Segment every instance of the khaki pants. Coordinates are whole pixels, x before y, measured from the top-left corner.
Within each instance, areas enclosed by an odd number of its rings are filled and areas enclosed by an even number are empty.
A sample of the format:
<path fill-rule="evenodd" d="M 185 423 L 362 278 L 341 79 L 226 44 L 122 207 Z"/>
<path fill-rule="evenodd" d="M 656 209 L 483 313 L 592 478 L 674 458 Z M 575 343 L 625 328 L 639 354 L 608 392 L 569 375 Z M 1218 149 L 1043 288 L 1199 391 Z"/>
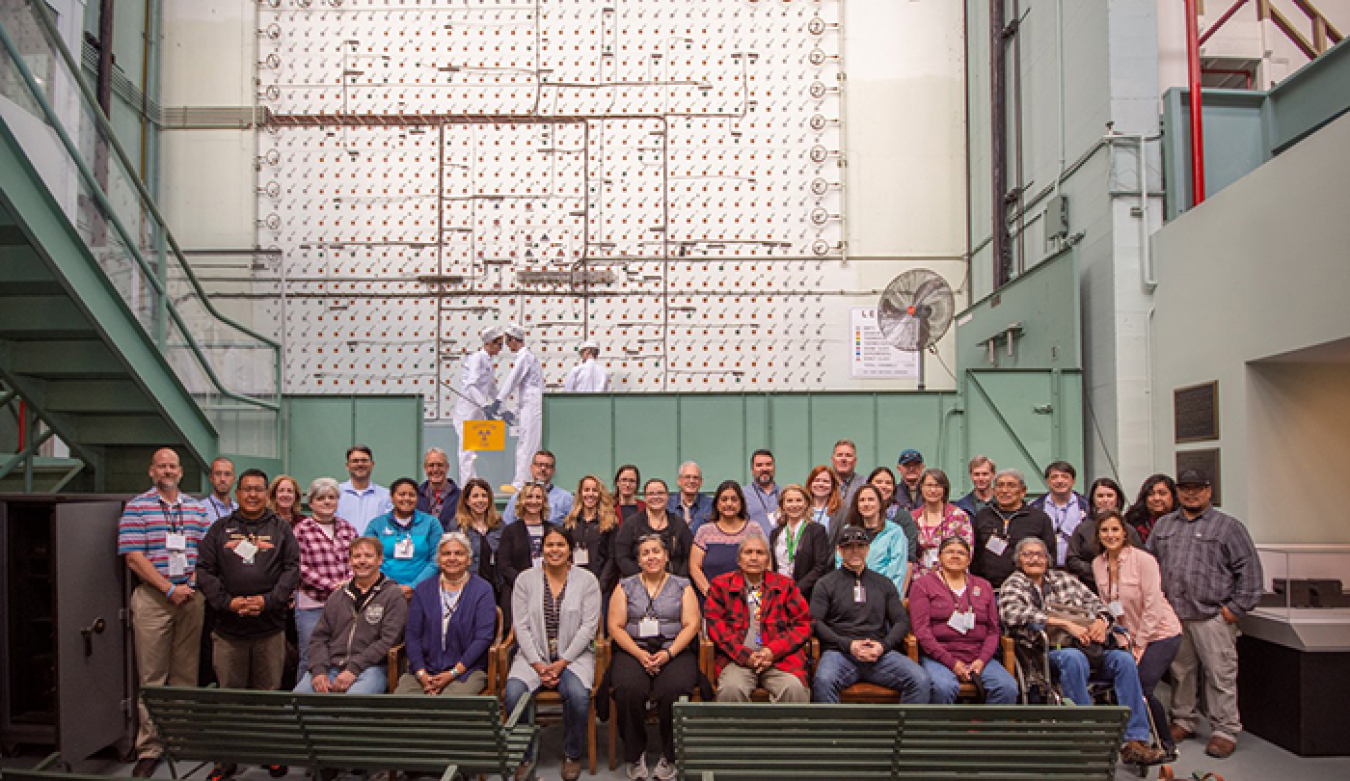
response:
<path fill-rule="evenodd" d="M 805 703 L 810 701 L 810 692 L 796 676 L 773 667 L 758 675 L 752 670 L 730 662 L 723 670 L 718 681 L 717 701 L 726 702 L 749 702 L 755 689 L 760 686 L 768 691 L 771 702 Z"/>
<path fill-rule="evenodd" d="M 229 689 L 278 690 L 281 685 L 286 654 L 285 631 L 279 631 L 271 635 L 254 638 L 227 638 L 217 632 L 212 634 L 213 646 L 213 665 L 220 688 Z"/>
<path fill-rule="evenodd" d="M 487 673 L 481 670 L 475 670 L 462 677 L 455 680 L 442 689 L 438 696 L 475 696 L 483 693 L 487 683 Z M 424 690 L 420 682 L 412 675 L 404 672 L 400 677 L 394 694 L 423 694 Z"/>
<path fill-rule="evenodd" d="M 1238 656 L 1236 646 L 1238 627 L 1234 624 L 1228 624 L 1221 615 L 1205 620 L 1183 621 L 1183 640 L 1171 667 L 1174 682 L 1171 709 L 1171 721 L 1193 732 L 1200 716 L 1197 706 L 1200 668 L 1203 668 L 1206 710 L 1214 734 L 1235 741 L 1242 729 L 1238 707 L 1237 690 Z"/>
<path fill-rule="evenodd" d="M 198 683 L 200 640 L 204 615 L 205 601 L 201 592 L 195 592 L 192 598 L 181 605 L 175 605 L 153 586 L 142 584 L 134 589 L 130 599 L 131 625 L 140 688 L 164 686 L 195 687 Z M 137 758 L 160 757 L 163 753 L 163 746 L 146 710 L 138 700 L 139 725 L 136 741 Z"/>

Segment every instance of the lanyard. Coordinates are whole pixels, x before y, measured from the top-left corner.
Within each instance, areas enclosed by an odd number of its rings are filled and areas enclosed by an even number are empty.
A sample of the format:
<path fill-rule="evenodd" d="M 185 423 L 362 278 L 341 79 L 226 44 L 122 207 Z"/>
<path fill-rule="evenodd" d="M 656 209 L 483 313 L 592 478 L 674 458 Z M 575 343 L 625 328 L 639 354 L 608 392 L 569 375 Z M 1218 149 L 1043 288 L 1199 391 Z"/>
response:
<path fill-rule="evenodd" d="M 657 618 L 657 615 L 654 604 L 654 599 L 662 593 L 669 578 L 668 572 L 663 577 L 656 590 L 655 595 L 650 591 L 647 590 L 644 583 L 644 590 L 647 596 L 647 606 L 644 615 L 650 618 Z"/>
<path fill-rule="evenodd" d="M 946 574 L 939 569 L 938 573 L 944 584 L 952 596 L 954 605 L 954 612 L 959 613 L 969 612 L 973 611 L 973 601 L 971 597 L 971 584 L 968 577 L 965 589 L 960 595 L 955 591 L 947 580 Z M 961 604 L 964 597 L 966 604 L 965 610 L 961 610 Z"/>
<path fill-rule="evenodd" d="M 442 612 L 441 651 L 446 651 L 446 637 L 449 623 L 457 609 L 463 595 L 463 586 L 459 591 L 455 591 L 452 599 L 450 593 L 444 587 L 440 587 L 440 596 Z"/>
<path fill-rule="evenodd" d="M 171 507 L 162 497 L 159 499 L 161 511 L 169 527 L 171 533 L 178 534 L 183 525 L 183 509 L 181 501 L 178 504 L 171 506 L 176 508 L 176 514 L 177 522 L 175 525 L 175 517 L 168 511 Z"/>
<path fill-rule="evenodd" d="M 1002 522 L 1003 526 L 1003 530 L 1000 536 L 1007 540 L 1009 526 L 1012 519 L 1014 519 L 1017 513 L 1021 509 L 1019 506 L 1018 510 L 1014 510 L 1011 515 L 1005 516 L 1000 508 L 995 507 L 995 513 Z"/>
<path fill-rule="evenodd" d="M 752 485 L 752 491 L 756 496 L 767 518 L 771 513 L 771 512 L 765 500 L 764 494 L 759 487 L 758 484 Z M 772 498 L 775 492 L 769 492 L 768 495 Z"/>
<path fill-rule="evenodd" d="M 785 534 L 787 537 L 787 548 L 789 564 L 795 560 L 795 549 L 803 533 L 806 525 L 805 521 L 799 521 L 797 527 L 797 532 L 795 536 L 792 532 L 790 521 L 785 528 Z"/>

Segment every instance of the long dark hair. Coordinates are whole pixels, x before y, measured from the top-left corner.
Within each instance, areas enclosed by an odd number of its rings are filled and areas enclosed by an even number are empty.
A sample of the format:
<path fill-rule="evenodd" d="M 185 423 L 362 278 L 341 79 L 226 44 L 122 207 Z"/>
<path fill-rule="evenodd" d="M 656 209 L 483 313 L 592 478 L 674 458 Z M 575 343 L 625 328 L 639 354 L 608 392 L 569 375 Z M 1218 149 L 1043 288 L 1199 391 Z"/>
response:
<path fill-rule="evenodd" d="M 848 509 L 846 525 L 855 526 L 866 528 L 859 509 L 859 500 L 864 491 L 872 491 L 876 496 L 879 508 L 879 516 L 883 526 L 887 523 L 885 507 L 882 506 L 879 490 L 874 486 L 868 483 L 861 486 L 855 494 Z"/>
<path fill-rule="evenodd" d="M 728 480 L 721 483 L 716 490 L 713 496 L 712 509 L 717 518 L 721 517 L 720 510 L 718 506 L 719 501 L 722 494 L 729 491 L 735 494 L 738 500 L 739 506 L 739 510 L 736 517 L 744 520 L 748 519 L 746 500 L 741 487 L 736 481 Z"/>
<path fill-rule="evenodd" d="M 1115 492 L 1116 497 L 1116 503 L 1113 509 L 1119 512 L 1124 510 L 1125 495 L 1122 489 L 1113 479 L 1106 477 L 1095 479 L 1088 490 L 1087 496 L 1089 507 L 1085 509 L 1092 513 L 1096 513 L 1095 505 L 1093 504 L 1095 491 L 1100 487 L 1105 487 Z"/>
<path fill-rule="evenodd" d="M 1149 528 L 1154 520 L 1147 507 L 1147 498 L 1155 486 L 1161 483 L 1166 485 L 1171 496 L 1173 509 L 1178 506 L 1178 498 L 1176 485 L 1173 479 L 1167 475 L 1159 473 L 1148 477 L 1143 483 L 1133 504 L 1125 514 L 1126 522 L 1137 529 L 1144 528 Z"/>

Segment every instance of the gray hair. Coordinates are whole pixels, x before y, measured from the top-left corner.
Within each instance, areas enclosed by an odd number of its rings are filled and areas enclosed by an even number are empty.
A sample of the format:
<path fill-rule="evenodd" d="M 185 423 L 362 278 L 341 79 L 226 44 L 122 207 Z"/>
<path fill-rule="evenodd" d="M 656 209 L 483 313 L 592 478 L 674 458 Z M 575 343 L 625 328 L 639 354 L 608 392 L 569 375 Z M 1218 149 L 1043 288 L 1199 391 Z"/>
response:
<path fill-rule="evenodd" d="M 740 542 L 737 547 L 737 554 L 738 560 L 741 553 L 749 542 L 757 540 L 763 544 L 767 553 L 769 550 L 769 542 L 757 524 L 751 527 L 752 529 Z M 754 523 L 752 520 L 747 523 Z"/>
<path fill-rule="evenodd" d="M 701 468 L 697 462 L 692 460 L 688 460 L 680 464 L 677 471 L 677 474 L 684 471 L 686 467 L 693 467 L 699 471 L 700 476 L 702 476 L 702 472 Z"/>
<path fill-rule="evenodd" d="M 1012 477 L 1018 481 L 1022 488 L 1026 489 L 1026 483 L 1025 478 L 1022 472 L 1015 468 L 1006 468 L 997 472 L 994 478 L 995 484 L 1001 479 L 1005 477 Z"/>
<path fill-rule="evenodd" d="M 1050 554 L 1045 542 L 1038 537 L 1032 536 L 1021 538 L 1014 547 L 1013 557 L 1015 562 L 1020 562 L 1022 552 L 1027 548 L 1032 547 L 1040 547 L 1048 558 Z"/>
<path fill-rule="evenodd" d="M 340 492 L 339 483 L 334 479 L 330 477 L 319 477 L 312 481 L 309 487 L 305 502 L 312 504 L 314 500 L 322 496 L 330 494 L 340 498 Z"/>
<path fill-rule="evenodd" d="M 460 545 L 471 558 L 473 555 L 472 545 L 467 535 L 460 531 L 451 531 L 443 534 L 440 539 L 437 546 L 437 551 L 438 555 L 446 544 L 452 542 Z"/>
<path fill-rule="evenodd" d="M 445 459 L 448 466 L 449 460 L 448 455 L 446 451 L 438 447 L 433 446 L 425 452 L 423 460 L 424 462 L 432 456 L 434 455 L 438 455 Z"/>

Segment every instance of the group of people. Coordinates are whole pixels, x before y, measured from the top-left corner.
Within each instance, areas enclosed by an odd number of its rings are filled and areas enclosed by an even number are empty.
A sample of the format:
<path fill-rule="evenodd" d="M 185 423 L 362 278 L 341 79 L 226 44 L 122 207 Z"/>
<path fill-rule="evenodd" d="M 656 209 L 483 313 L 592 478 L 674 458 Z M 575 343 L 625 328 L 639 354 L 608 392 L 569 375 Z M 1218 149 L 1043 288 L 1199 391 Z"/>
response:
<path fill-rule="evenodd" d="M 465 357 L 461 365 L 459 388 L 452 414 L 455 430 L 461 434 L 458 449 L 459 480 L 465 483 L 475 476 L 476 451 L 466 448 L 463 435 L 465 422 L 500 418 L 506 422 L 518 424 L 513 486 L 519 489 L 528 479 L 528 465 L 532 455 L 539 448 L 542 434 L 544 379 L 540 361 L 526 345 L 526 330 L 519 325 L 511 324 L 505 327 L 491 326 L 480 331 L 481 347 Z M 578 346 L 581 362 L 569 371 L 564 383 L 564 391 L 579 393 L 599 393 L 609 389 L 609 374 L 597 361 L 600 349 L 598 344 L 588 340 Z M 514 362 L 505 384 L 498 390 L 493 364 L 504 345 L 515 355 Z M 515 413 L 502 410 L 502 406 L 513 393 L 518 397 Z"/>
<path fill-rule="evenodd" d="M 1050 493 L 1028 504 L 1024 476 L 979 456 L 969 464 L 973 491 L 952 502 L 950 479 L 912 450 L 901 452 L 896 473 L 883 466 L 861 480 L 854 443 L 845 440 L 801 484 L 777 485 L 772 452 L 754 452 L 749 485 L 726 480 L 708 495 L 697 463 L 680 465 L 676 490 L 626 464 L 610 486 L 594 474 L 581 478 L 574 494 L 552 483 L 557 459 L 545 449 L 531 455 L 530 476 L 499 515 L 491 486 L 476 477 L 456 486 L 443 450 L 427 451 L 424 483 L 401 477 L 385 489 L 370 482 L 374 454 L 359 444 L 347 452 L 348 482 L 317 478 L 303 497 L 295 480 L 250 469 L 236 477 L 226 458 L 211 464 L 213 494 L 199 503 L 177 490 L 182 471 L 174 450 L 158 451 L 150 468 L 153 489 L 128 503 L 119 532 L 119 551 L 140 580 L 130 602 L 141 685 L 195 685 L 203 612 L 212 610 L 213 668 L 223 687 L 274 689 L 282 684 L 287 620 L 294 621 L 300 652 L 296 691 L 373 693 L 389 690 L 385 660 L 394 644 L 406 643 L 408 670 L 392 687 L 401 694 L 477 695 L 486 689 L 487 654 L 494 638 L 513 628 L 517 647 L 502 694 L 509 710 L 543 688 L 557 692 L 563 705 L 563 778 L 578 777 L 592 693 L 612 692 L 629 778 L 673 778 L 672 705 L 699 688 L 720 700 L 747 701 L 758 691 L 773 702 L 837 702 L 855 682 L 892 688 L 904 703 L 955 702 L 964 682 L 986 703 L 1013 703 L 1020 691 L 998 656 L 1001 635 L 1040 638 L 1067 700 L 1086 706 L 1089 676 L 1105 678 L 1131 712 L 1121 756 L 1130 762 L 1153 763 L 1197 728 L 1197 674 L 1203 669 L 1212 756 L 1231 755 L 1237 734 L 1235 623 L 1261 595 L 1260 563 L 1243 524 L 1212 507 L 1208 476 L 1192 471 L 1149 478 L 1129 511 L 1115 482 L 1098 479 L 1086 497 L 1074 491 L 1076 471 L 1063 461 L 1045 468 Z M 143 711 L 135 775 L 150 776 L 163 749 Z M 647 762 L 647 702 L 657 705 L 662 741 L 652 770 Z M 715 671 L 703 682 L 697 654 L 701 628 L 715 649 Z M 1170 721 L 1152 691 L 1170 667 L 1174 686 Z M 598 683 L 594 641 L 610 637 L 613 660 Z M 904 652 L 911 631 L 920 650 L 917 663 Z"/>

